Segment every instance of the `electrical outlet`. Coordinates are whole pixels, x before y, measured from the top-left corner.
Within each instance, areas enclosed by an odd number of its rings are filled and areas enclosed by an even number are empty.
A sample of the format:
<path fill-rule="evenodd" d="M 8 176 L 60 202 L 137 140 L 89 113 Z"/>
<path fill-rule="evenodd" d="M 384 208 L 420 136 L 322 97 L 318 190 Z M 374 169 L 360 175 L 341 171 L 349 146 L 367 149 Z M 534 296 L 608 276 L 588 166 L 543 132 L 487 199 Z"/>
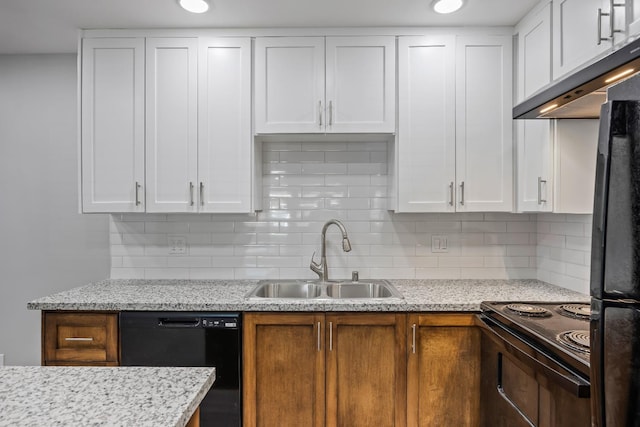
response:
<path fill-rule="evenodd" d="M 168 243 L 169 249 L 168 253 L 172 255 L 182 254 L 186 254 L 186 249 L 187 243 L 186 245 L 187 240 L 185 236 L 168 236 Z"/>
<path fill-rule="evenodd" d="M 447 253 L 448 251 L 448 236 L 444 235 L 432 235 L 432 253 Z"/>

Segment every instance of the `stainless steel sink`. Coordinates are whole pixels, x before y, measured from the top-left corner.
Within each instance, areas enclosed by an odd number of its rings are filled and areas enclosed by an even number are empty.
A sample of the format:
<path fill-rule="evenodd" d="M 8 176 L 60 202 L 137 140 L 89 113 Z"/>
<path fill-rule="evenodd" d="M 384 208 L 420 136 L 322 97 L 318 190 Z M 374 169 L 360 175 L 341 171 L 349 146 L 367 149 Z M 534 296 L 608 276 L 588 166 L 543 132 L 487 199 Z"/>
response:
<path fill-rule="evenodd" d="M 258 300 L 271 299 L 311 299 L 318 300 L 357 299 L 375 299 L 404 298 L 387 280 L 372 280 L 325 282 L 310 280 L 262 280 L 245 297 Z"/>
<path fill-rule="evenodd" d="M 249 295 L 249 297 L 268 298 L 285 298 L 306 299 L 319 297 L 322 291 L 322 287 L 315 283 L 311 282 L 289 281 L 273 281 L 263 282 L 261 281 Z"/>
<path fill-rule="evenodd" d="M 362 282 L 343 282 L 327 285 L 326 289 L 328 297 L 336 299 L 353 298 L 365 298 L 369 299 L 382 298 L 402 298 L 402 295 L 391 285 L 387 282 L 375 281 L 364 281 Z"/>

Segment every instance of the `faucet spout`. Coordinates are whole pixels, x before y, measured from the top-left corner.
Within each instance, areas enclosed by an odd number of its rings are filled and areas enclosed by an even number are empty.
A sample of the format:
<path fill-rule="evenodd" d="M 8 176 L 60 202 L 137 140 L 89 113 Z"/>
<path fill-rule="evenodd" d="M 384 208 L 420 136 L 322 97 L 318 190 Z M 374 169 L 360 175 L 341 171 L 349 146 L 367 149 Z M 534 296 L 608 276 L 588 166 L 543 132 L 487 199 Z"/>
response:
<path fill-rule="evenodd" d="M 332 225 L 338 226 L 342 234 L 342 247 L 344 252 L 348 252 L 352 250 L 351 245 L 345 226 L 339 220 L 331 219 L 324 224 L 321 233 L 321 258 L 320 263 L 315 262 L 313 254 L 310 265 L 310 269 L 316 273 L 321 281 L 325 282 L 329 280 L 328 273 L 328 268 L 326 258 L 326 233 L 328 228 Z"/>

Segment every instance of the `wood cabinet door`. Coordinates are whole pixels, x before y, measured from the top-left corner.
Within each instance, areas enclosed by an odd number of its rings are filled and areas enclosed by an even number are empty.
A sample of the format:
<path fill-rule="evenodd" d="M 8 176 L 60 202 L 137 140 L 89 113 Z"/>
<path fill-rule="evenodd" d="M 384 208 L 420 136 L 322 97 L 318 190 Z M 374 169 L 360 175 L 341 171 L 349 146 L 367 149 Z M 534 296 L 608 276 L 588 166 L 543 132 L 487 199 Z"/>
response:
<path fill-rule="evenodd" d="M 326 131 L 336 133 L 360 132 L 381 133 L 395 133 L 395 37 L 391 36 L 365 37 L 326 37 Z"/>
<path fill-rule="evenodd" d="M 252 167 L 253 154 L 251 132 L 251 38 L 199 38 L 198 114 L 199 118 L 198 151 L 198 212 L 223 212 L 246 213 L 251 211 Z"/>
<path fill-rule="evenodd" d="M 323 336 L 324 314 L 304 313 L 246 313 L 244 317 L 243 332 L 243 423 L 244 427 L 257 427 L 304 426 L 323 427 L 325 420 L 325 352 Z"/>
<path fill-rule="evenodd" d="M 369 427 L 406 426 L 406 315 L 373 313 L 359 314 L 349 313 L 347 314 L 327 314 L 325 335 L 327 360 L 326 401 L 327 426 Z"/>
<path fill-rule="evenodd" d="M 146 191 L 147 212 L 197 212 L 197 183 L 197 50 L 198 42 L 196 38 L 147 38 L 146 43 Z"/>
<path fill-rule="evenodd" d="M 511 212 L 513 208 L 513 134 L 511 113 L 512 109 L 512 40 L 510 36 L 469 36 L 457 38 L 456 69 L 456 173 L 458 188 L 456 211 L 502 211 Z"/>
<path fill-rule="evenodd" d="M 324 37 L 257 37 L 255 43 L 255 133 L 313 133 L 324 132 L 325 118 L 325 86 Z"/>
<path fill-rule="evenodd" d="M 397 201 L 396 212 L 455 212 L 455 143 L 455 36 L 429 36 L 427 37 L 399 37 L 398 42 L 398 85 L 399 89 L 398 104 L 398 132 L 396 148 L 397 168 Z"/>
<path fill-rule="evenodd" d="M 601 54 L 611 49 L 612 45 L 611 41 L 599 41 L 599 36 L 608 37 L 609 33 L 608 17 L 598 17 L 598 7 L 604 12 L 609 12 L 608 0 L 553 0 L 553 80 L 557 79 L 563 76 Z"/>
<path fill-rule="evenodd" d="M 82 366 L 86 365 L 115 366 L 119 365 L 118 313 L 80 312 L 67 313 L 63 312 L 42 312 L 42 365 L 71 365 Z"/>
<path fill-rule="evenodd" d="M 81 152 L 82 212 L 144 212 L 144 119 L 144 38 L 99 38 L 101 39 L 82 39 L 81 88 Z"/>
<path fill-rule="evenodd" d="M 408 427 L 445 426 L 478 426 L 480 422 L 480 347 L 481 333 L 475 325 L 475 314 L 409 314 L 408 319 L 408 350 L 407 391 Z"/>

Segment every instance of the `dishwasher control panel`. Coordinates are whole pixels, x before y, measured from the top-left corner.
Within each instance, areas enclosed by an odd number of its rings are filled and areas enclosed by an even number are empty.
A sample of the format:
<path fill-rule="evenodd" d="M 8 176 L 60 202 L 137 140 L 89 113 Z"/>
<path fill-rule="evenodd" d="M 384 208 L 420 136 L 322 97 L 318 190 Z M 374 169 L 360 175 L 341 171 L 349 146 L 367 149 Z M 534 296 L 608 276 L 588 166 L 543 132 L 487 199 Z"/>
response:
<path fill-rule="evenodd" d="M 237 329 L 239 323 L 237 318 L 222 317 L 202 317 L 202 326 L 205 328 L 228 329 Z"/>

